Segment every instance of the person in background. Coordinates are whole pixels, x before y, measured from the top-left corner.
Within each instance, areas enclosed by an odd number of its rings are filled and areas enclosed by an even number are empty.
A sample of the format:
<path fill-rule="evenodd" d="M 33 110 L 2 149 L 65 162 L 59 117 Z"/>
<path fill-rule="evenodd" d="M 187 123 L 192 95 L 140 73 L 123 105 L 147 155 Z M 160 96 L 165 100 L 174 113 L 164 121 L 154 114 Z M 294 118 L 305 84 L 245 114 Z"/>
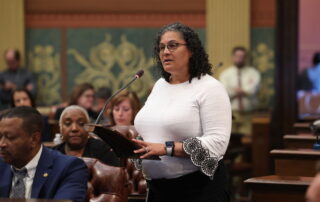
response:
<path fill-rule="evenodd" d="M 105 103 L 109 98 L 112 94 L 111 90 L 109 88 L 105 87 L 102 87 L 98 89 L 95 95 L 95 104 L 93 108 L 94 111 L 99 114 L 100 112 L 103 108 L 105 104 Z M 109 118 L 107 113 L 109 108 L 110 108 L 110 101 L 109 103 L 106 107 L 106 109 L 105 111 L 102 120 L 98 123 L 102 124 L 106 124 L 110 122 Z"/>
<path fill-rule="evenodd" d="M 81 83 L 83 84 L 76 85 L 73 89 L 70 100 L 71 101 L 67 104 L 70 105 L 77 105 L 83 107 L 87 111 L 90 118 L 90 121 L 94 121 L 97 118 L 98 114 L 97 112 L 93 111 L 94 98 L 95 94 L 94 88 L 91 84 L 87 83 Z M 65 108 L 60 108 L 56 111 L 54 119 L 57 120 L 59 120 L 61 114 L 64 109 Z"/>
<path fill-rule="evenodd" d="M 141 168 L 146 177 L 149 189 L 147 202 L 177 201 L 192 202 L 196 201 L 211 202 L 226 202 L 230 200 L 223 158 L 229 142 L 231 127 L 231 109 L 229 97 L 225 89 L 221 83 L 211 76 L 212 67 L 208 60 L 208 56 L 196 32 L 189 27 L 180 23 L 175 23 L 163 27 L 158 34 L 154 46 L 154 55 L 162 77 L 155 84 L 144 106 L 138 113 L 135 119 L 134 124 L 138 133 L 145 141 L 133 140 L 143 148 L 134 151 L 142 158 Z M 161 160 L 148 160 L 152 155 L 160 156 Z"/>
<path fill-rule="evenodd" d="M 232 59 L 233 65 L 221 73 L 219 80 L 225 87 L 231 100 L 233 115 L 235 118 L 232 125 L 232 133 L 239 133 L 245 135 L 251 135 L 251 126 L 252 112 L 256 109 L 257 105 L 257 94 L 259 89 L 261 78 L 259 71 L 252 67 L 247 65 L 247 61 L 248 51 L 243 47 L 235 47 L 232 51 Z"/>
<path fill-rule="evenodd" d="M 320 93 L 320 52 L 315 52 L 312 59 L 313 66 L 305 70 L 299 75 L 298 84 L 298 89 L 301 90 L 308 91 L 312 91 L 318 93 Z"/>
<path fill-rule="evenodd" d="M 109 165 L 116 166 L 120 166 L 120 160 L 111 149 L 109 145 L 100 140 L 90 137 L 89 133 L 85 130 L 84 126 L 89 123 L 89 117 L 87 111 L 83 108 L 79 106 L 75 105 L 71 105 L 64 109 L 60 117 L 59 123 L 60 127 L 60 132 L 63 138 L 63 143 L 52 148 L 61 152 L 68 155 L 80 157 L 86 157 L 95 158 Z"/>
<path fill-rule="evenodd" d="M 32 95 L 28 90 L 22 88 L 18 88 L 14 90 L 11 95 L 11 107 L 27 106 L 32 107 L 36 109 L 36 104 L 34 99 Z M 50 126 L 48 122 L 48 117 L 46 116 L 42 116 L 43 118 L 43 123 L 44 125 L 42 133 L 42 141 L 44 142 L 53 140 L 52 139 L 50 131 Z"/>
<path fill-rule="evenodd" d="M 34 97 L 36 94 L 36 80 L 33 74 L 25 68 L 20 67 L 20 54 L 18 50 L 13 49 L 9 49 L 5 52 L 4 56 L 7 67 L 7 69 L 0 73 L 0 98 L 2 109 L 9 108 L 11 100 L 10 101 L 10 96 L 13 90 L 17 88 L 24 88 L 28 90 Z"/>
<path fill-rule="evenodd" d="M 42 118 L 40 113 L 35 109 L 31 107 L 22 106 L 9 109 L 1 115 L 0 129 L 0 198 L 25 198 L 67 200 L 78 202 L 83 202 L 86 196 L 88 177 L 88 168 L 82 159 L 64 155 L 59 152 L 47 148 L 41 145 Z"/>
<path fill-rule="evenodd" d="M 28 90 L 22 88 L 18 88 L 14 90 L 11 95 L 11 107 L 25 106 L 29 106 L 35 108 L 36 108 L 35 100 L 34 99 L 32 95 Z"/>
<path fill-rule="evenodd" d="M 140 109 L 141 105 L 138 97 L 136 93 L 131 91 L 126 90 L 114 97 L 111 101 L 110 107 L 108 110 L 108 114 L 110 121 L 110 126 L 124 126 L 133 125 L 134 121 L 134 119 L 136 115 Z"/>

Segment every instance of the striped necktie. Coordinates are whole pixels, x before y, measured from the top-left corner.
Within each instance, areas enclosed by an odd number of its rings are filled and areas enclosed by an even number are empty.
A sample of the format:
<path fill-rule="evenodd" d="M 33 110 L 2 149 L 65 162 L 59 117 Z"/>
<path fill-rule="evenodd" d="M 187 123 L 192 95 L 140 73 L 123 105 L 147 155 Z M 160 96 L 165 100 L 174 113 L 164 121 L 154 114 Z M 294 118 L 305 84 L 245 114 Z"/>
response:
<path fill-rule="evenodd" d="M 25 186 L 24 179 L 27 175 L 27 169 L 25 168 L 21 168 L 23 169 L 18 170 L 14 168 L 13 169 L 13 173 L 16 180 L 12 188 L 12 189 L 11 193 L 10 198 L 25 198 L 25 191 L 26 187 Z"/>

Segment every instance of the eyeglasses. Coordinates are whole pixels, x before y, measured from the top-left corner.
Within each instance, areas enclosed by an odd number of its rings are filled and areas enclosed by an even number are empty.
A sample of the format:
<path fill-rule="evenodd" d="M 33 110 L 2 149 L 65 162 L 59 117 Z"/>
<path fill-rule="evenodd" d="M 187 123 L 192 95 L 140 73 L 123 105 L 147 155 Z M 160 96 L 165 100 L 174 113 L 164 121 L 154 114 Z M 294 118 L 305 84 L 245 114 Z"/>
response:
<path fill-rule="evenodd" d="M 167 44 L 160 44 L 159 46 L 159 50 L 160 52 L 164 52 L 165 48 L 166 48 L 171 52 L 175 51 L 180 45 L 188 45 L 186 44 L 179 43 L 175 42 L 170 42 Z"/>

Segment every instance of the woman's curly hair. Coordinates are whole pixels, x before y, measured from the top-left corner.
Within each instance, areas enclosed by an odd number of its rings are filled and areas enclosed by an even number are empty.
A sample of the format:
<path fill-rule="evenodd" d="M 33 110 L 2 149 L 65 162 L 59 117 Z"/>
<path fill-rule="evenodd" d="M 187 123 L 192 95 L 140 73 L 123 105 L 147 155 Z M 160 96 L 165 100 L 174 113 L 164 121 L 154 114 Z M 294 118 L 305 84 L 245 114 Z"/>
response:
<path fill-rule="evenodd" d="M 192 55 L 189 60 L 189 83 L 195 76 L 200 80 L 201 76 L 207 74 L 212 75 L 211 71 L 212 67 L 208 60 L 208 55 L 205 50 L 199 38 L 197 33 L 189 27 L 185 25 L 178 22 L 164 26 L 159 32 L 155 40 L 154 48 L 154 52 L 153 54 L 159 68 L 161 72 L 161 76 L 168 82 L 169 82 L 171 74 L 165 71 L 163 67 L 161 62 L 159 53 L 161 52 L 159 47 L 161 38 L 163 34 L 169 31 L 179 32 L 182 36 L 186 43 L 187 48 L 191 51 Z"/>

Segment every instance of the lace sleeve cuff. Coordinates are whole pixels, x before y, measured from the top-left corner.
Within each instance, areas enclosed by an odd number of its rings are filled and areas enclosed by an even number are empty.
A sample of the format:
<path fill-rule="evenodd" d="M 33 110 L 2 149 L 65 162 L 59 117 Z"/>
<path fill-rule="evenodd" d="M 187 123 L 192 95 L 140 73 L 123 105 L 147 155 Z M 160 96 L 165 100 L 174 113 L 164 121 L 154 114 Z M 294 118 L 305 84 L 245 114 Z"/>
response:
<path fill-rule="evenodd" d="M 189 155 L 190 155 L 192 163 L 196 166 L 200 167 L 201 171 L 206 175 L 212 178 L 218 166 L 219 160 L 217 157 L 210 157 L 209 150 L 203 147 L 200 140 L 196 138 L 192 137 L 194 138 L 190 138 L 183 141 L 183 148 L 185 152 Z"/>

